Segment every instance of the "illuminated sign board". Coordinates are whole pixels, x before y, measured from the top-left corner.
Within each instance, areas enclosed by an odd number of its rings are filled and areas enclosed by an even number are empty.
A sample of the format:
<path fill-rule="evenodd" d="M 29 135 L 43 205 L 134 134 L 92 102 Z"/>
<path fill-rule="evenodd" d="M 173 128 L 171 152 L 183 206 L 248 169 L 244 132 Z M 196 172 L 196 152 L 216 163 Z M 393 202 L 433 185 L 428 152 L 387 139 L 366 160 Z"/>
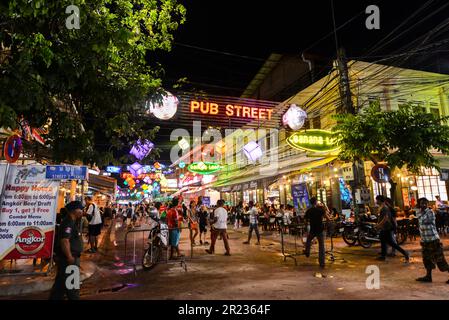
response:
<path fill-rule="evenodd" d="M 220 170 L 221 166 L 218 164 L 210 162 L 194 162 L 189 165 L 187 169 L 191 172 L 201 174 L 209 174 Z"/>
<path fill-rule="evenodd" d="M 120 173 L 121 171 L 121 167 L 115 166 L 107 166 L 106 168 L 106 172 L 111 173 Z"/>
<path fill-rule="evenodd" d="M 334 133 L 324 130 L 312 129 L 306 131 L 296 132 L 289 136 L 286 141 L 292 147 L 296 149 L 317 152 L 328 152 L 333 151 L 338 149 L 335 140 Z"/>
<path fill-rule="evenodd" d="M 258 119 L 265 119 L 269 120 L 272 118 L 272 114 L 273 110 L 269 108 L 256 107 L 252 107 L 233 104 L 220 105 L 217 103 L 209 101 L 201 101 L 192 100 L 190 103 L 190 113 L 198 113 L 212 115 L 224 114 L 229 117 L 247 118 Z"/>

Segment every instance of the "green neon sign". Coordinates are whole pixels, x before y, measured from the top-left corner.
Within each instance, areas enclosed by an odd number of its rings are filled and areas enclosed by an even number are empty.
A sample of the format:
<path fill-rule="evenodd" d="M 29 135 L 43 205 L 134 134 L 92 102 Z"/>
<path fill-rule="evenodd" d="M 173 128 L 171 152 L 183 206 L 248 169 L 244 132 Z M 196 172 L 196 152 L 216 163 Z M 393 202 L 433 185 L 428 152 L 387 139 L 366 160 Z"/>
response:
<path fill-rule="evenodd" d="M 330 131 L 324 130 L 314 129 L 300 132 L 295 132 L 286 139 L 287 143 L 292 147 L 296 149 L 315 152 L 330 152 L 338 149 L 335 140 L 334 133 Z"/>
<path fill-rule="evenodd" d="M 206 175 L 220 170 L 221 168 L 220 164 L 209 162 L 195 162 L 190 164 L 187 168 L 189 172 Z"/>

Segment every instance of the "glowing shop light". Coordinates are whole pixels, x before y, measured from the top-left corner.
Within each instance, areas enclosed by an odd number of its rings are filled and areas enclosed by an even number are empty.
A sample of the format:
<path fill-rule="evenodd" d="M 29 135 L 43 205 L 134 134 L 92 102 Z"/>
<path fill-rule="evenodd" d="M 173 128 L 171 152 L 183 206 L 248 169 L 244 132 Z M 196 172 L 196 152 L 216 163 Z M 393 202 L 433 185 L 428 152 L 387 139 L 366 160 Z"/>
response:
<path fill-rule="evenodd" d="M 255 162 L 261 157 L 262 157 L 262 149 L 259 144 L 254 141 L 250 141 L 249 143 L 244 146 L 243 151 L 245 155 L 248 159 L 249 161 L 254 163 Z"/>
<path fill-rule="evenodd" d="M 307 117 L 307 113 L 302 109 L 295 104 L 291 104 L 289 109 L 287 111 L 283 116 L 282 121 L 284 126 L 288 126 L 293 130 L 297 130 L 301 128 L 304 124 Z"/>
<path fill-rule="evenodd" d="M 161 164 L 159 162 L 155 162 L 154 165 L 154 166 L 157 170 L 161 169 Z"/>
<path fill-rule="evenodd" d="M 121 167 L 115 166 L 107 166 L 106 168 L 106 172 L 111 173 L 120 173 L 121 169 Z"/>
<path fill-rule="evenodd" d="M 186 162 L 180 161 L 178 165 L 179 168 L 181 169 L 185 168 L 186 164 L 184 163 Z"/>
<path fill-rule="evenodd" d="M 157 118 L 163 120 L 167 120 L 171 118 L 176 114 L 179 101 L 174 95 L 167 91 L 163 94 L 162 99 L 156 99 L 156 98 L 148 100 L 146 104 L 147 113 L 151 113 Z"/>
<path fill-rule="evenodd" d="M 189 148 L 190 146 L 190 144 L 188 140 L 183 137 L 182 139 L 178 141 L 178 144 L 182 150 L 185 150 Z"/>

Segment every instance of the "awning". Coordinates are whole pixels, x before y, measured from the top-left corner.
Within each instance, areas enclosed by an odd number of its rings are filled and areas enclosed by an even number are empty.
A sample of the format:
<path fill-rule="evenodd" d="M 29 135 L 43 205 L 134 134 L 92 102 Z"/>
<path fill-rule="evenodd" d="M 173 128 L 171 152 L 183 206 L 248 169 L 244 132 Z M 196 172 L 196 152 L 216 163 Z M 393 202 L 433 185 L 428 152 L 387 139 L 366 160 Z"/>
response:
<path fill-rule="evenodd" d="M 89 188 L 91 188 L 95 190 L 105 194 L 114 195 L 116 190 L 117 183 L 116 179 L 111 177 L 98 175 L 90 174 L 89 175 L 88 180 Z"/>
<path fill-rule="evenodd" d="M 213 185 L 216 187 L 230 186 L 234 185 L 247 183 L 265 179 L 270 179 L 274 182 L 278 176 L 288 174 L 299 174 L 321 166 L 326 164 L 336 159 L 336 156 L 324 158 L 317 160 L 314 158 L 309 158 L 305 157 L 304 160 L 310 160 L 298 163 L 299 159 L 294 163 L 289 163 L 286 167 L 283 163 L 281 168 L 277 170 L 273 170 L 272 174 L 265 175 L 260 175 L 260 167 L 255 167 L 241 174 L 239 178 L 234 178 L 224 179 Z"/>

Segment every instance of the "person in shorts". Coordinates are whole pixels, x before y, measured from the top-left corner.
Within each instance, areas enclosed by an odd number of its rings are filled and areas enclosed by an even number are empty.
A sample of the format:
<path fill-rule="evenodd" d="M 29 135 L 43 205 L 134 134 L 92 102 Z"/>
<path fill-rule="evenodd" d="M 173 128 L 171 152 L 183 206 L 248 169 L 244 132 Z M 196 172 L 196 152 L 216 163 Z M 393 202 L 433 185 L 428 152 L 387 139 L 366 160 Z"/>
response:
<path fill-rule="evenodd" d="M 88 228 L 89 242 L 91 247 L 88 251 L 89 253 L 93 253 L 97 252 L 98 248 L 98 236 L 101 234 L 102 222 L 100 211 L 97 205 L 93 202 L 92 197 L 88 196 L 85 200 L 87 207 L 86 217 L 89 222 Z"/>
<path fill-rule="evenodd" d="M 179 214 L 177 209 L 178 203 L 178 199 L 174 198 L 171 202 L 167 211 L 167 215 L 166 217 L 169 230 L 170 259 L 174 259 L 174 252 L 176 252 L 178 258 L 182 256 L 179 250 L 180 233 L 179 224 Z"/>

